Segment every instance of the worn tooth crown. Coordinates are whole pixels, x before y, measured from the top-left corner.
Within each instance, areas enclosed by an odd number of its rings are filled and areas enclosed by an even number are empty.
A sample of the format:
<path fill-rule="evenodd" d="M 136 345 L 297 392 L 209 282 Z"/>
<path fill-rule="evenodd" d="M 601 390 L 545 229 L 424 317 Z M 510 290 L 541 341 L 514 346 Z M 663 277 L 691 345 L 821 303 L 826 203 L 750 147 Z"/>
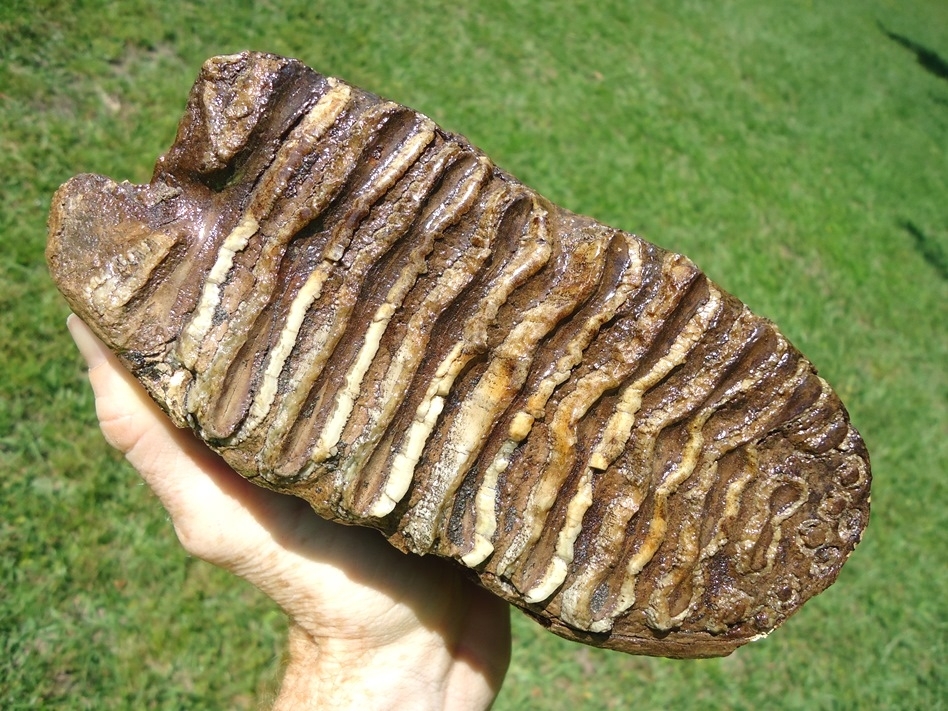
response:
<path fill-rule="evenodd" d="M 672 656 L 718 656 L 768 632 L 833 581 L 867 523 L 870 475 L 866 451 L 836 395 L 777 330 L 707 279 L 688 259 L 555 206 L 496 167 L 464 139 L 443 131 L 427 117 L 277 56 L 246 53 L 208 60 L 191 94 L 174 146 L 159 160 L 150 186 L 119 185 L 98 176 L 79 176 L 62 187 L 53 202 L 48 257 L 54 278 L 74 309 L 104 338 L 178 424 L 190 426 L 244 476 L 260 484 L 303 497 L 325 518 L 376 527 L 402 550 L 454 558 L 488 587 L 565 637 L 631 652 Z"/>

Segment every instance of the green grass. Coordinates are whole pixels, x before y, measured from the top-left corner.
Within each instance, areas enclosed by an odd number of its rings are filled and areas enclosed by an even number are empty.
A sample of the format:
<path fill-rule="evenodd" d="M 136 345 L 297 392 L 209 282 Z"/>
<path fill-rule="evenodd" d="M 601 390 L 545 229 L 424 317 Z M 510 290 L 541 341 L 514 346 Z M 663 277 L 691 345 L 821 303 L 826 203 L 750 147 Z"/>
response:
<path fill-rule="evenodd" d="M 874 467 L 873 515 L 867 535 L 835 585 L 771 637 L 719 660 L 680 662 L 603 652 L 558 640 L 517 614 L 513 663 L 496 708 L 935 709 L 948 707 L 948 513 L 948 197 L 948 80 L 920 47 L 948 61 L 948 6 L 941 0 L 789 0 L 533 2 L 245 2 L 6 0 L 0 6 L 0 571 L 0 704 L 5 708 L 258 708 L 277 685 L 285 625 L 280 612 L 248 586 L 182 554 L 163 512 L 132 471 L 100 440 L 81 364 L 64 330 L 66 307 L 47 277 L 43 257 L 46 214 L 53 189 L 77 172 L 146 182 L 154 160 L 170 143 L 190 85 L 205 57 L 250 48 L 283 53 L 426 112 L 451 130 L 464 133 L 508 170 L 559 203 L 688 254 L 725 287 L 777 323 L 838 389 L 870 448 Z"/>

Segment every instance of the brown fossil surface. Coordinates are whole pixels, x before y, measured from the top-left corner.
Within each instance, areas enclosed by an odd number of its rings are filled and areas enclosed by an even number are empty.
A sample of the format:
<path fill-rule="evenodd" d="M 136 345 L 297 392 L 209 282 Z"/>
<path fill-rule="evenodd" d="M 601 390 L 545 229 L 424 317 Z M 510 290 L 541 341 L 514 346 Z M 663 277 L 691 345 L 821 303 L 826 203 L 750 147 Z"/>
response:
<path fill-rule="evenodd" d="M 179 427 L 190 427 L 240 473 L 258 484 L 305 498 L 326 519 L 378 528 L 398 549 L 453 559 L 487 587 L 564 637 L 628 652 L 677 657 L 718 656 L 767 633 L 834 580 L 868 522 L 870 471 L 866 450 L 839 399 L 811 365 L 774 327 L 710 281 L 689 259 L 556 206 L 502 171 L 462 137 L 443 131 L 430 118 L 279 56 L 245 53 L 207 60 L 192 91 L 172 149 L 158 160 L 151 184 L 139 186 L 85 174 L 68 181 L 53 198 L 47 256 L 53 278 L 71 306 L 119 356 Z"/>

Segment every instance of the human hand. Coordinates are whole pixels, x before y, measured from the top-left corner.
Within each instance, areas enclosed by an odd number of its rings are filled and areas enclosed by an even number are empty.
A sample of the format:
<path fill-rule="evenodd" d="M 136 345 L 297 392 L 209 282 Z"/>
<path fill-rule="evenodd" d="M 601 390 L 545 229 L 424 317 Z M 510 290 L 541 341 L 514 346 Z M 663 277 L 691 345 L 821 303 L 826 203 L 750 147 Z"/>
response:
<path fill-rule="evenodd" d="M 247 579 L 280 605 L 290 618 L 289 662 L 277 704 L 277 709 L 396 708 L 487 708 L 499 690 L 510 659 L 509 606 L 469 581 L 443 560 L 404 555 L 385 542 L 379 532 L 331 523 L 319 518 L 303 500 L 262 489 L 239 476 L 190 432 L 176 428 L 112 354 L 77 316 L 71 316 L 67 324 L 88 366 L 100 425 L 107 441 L 124 454 L 164 504 L 185 551 Z"/>

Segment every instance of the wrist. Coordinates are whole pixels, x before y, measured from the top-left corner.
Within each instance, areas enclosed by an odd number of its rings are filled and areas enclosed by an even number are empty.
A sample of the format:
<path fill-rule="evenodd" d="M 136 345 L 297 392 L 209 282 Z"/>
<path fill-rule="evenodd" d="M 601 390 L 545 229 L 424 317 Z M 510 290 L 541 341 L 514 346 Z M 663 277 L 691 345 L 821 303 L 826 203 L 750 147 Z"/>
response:
<path fill-rule="evenodd" d="M 496 693 L 482 671 L 461 656 L 454 654 L 441 636 L 421 628 L 397 640 L 372 647 L 358 641 L 316 639 L 297 623 L 291 623 L 288 638 L 288 662 L 280 692 L 274 707 L 275 711 L 317 708 L 322 710 L 365 709 L 488 709 Z"/>

